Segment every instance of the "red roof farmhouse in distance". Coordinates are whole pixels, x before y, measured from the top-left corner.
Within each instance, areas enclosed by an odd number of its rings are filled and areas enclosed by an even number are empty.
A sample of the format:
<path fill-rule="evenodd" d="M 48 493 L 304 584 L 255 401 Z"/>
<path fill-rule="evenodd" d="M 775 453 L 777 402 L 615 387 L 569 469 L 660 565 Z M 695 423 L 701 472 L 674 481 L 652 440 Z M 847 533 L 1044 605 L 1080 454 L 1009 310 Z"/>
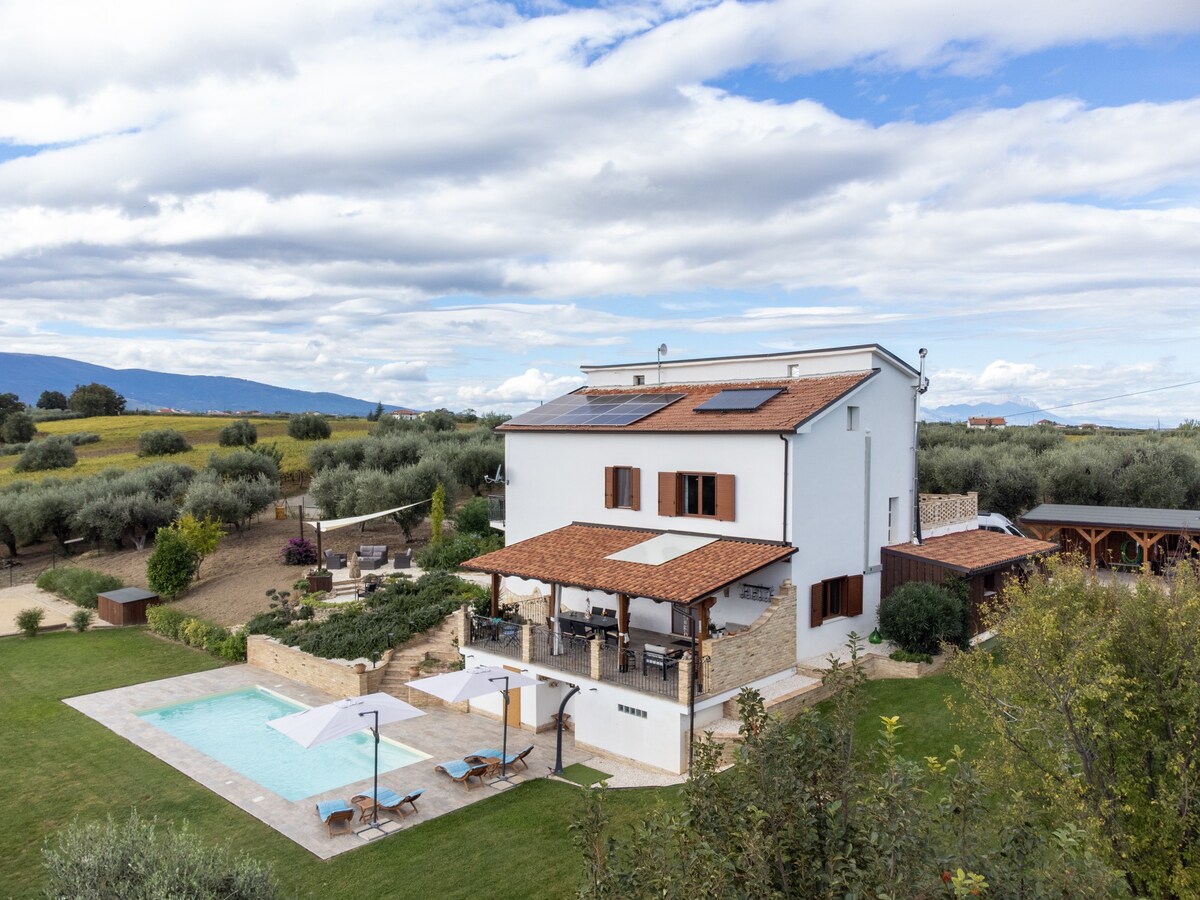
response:
<path fill-rule="evenodd" d="M 1002 428 L 1006 428 L 1006 421 L 1004 417 L 968 417 L 968 427 L 975 429 Z"/>

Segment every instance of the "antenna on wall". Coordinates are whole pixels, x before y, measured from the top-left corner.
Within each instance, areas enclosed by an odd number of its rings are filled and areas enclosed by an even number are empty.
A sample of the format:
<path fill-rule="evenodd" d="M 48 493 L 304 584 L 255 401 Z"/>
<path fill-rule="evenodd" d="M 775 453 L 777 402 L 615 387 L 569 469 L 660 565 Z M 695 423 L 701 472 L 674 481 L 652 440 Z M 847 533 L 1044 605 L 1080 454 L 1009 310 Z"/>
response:
<path fill-rule="evenodd" d="M 661 384 L 661 358 L 666 355 L 668 351 L 668 347 L 665 343 L 661 343 L 656 351 L 657 357 L 657 379 L 659 384 Z"/>

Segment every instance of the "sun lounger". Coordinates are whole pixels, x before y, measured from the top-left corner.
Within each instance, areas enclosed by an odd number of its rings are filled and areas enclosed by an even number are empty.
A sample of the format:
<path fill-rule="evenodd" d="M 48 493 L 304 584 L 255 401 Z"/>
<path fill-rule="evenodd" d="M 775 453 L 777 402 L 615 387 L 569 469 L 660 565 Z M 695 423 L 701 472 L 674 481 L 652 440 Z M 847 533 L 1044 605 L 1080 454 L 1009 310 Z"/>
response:
<path fill-rule="evenodd" d="M 518 752 L 504 757 L 500 750 L 492 749 L 483 749 L 467 755 L 466 759 L 477 758 L 491 758 L 502 759 L 505 765 L 512 766 L 518 761 L 528 769 L 528 764 L 524 758 L 534 749 L 534 745 L 531 744 Z"/>
<path fill-rule="evenodd" d="M 479 786 L 484 784 L 483 779 L 489 768 L 487 763 L 469 764 L 463 760 L 450 760 L 435 767 L 437 771 L 442 772 L 450 777 L 455 781 L 464 784 L 469 790 L 472 786 L 470 778 L 477 778 Z"/>
<path fill-rule="evenodd" d="M 407 813 L 402 807 L 406 804 L 411 806 L 413 812 L 417 812 L 416 800 L 424 793 L 424 788 L 401 795 L 387 787 L 380 787 L 375 795 L 377 806 L 384 811 L 396 813 L 403 817 Z M 368 800 L 372 795 L 371 791 L 351 798 L 353 803 L 361 799 Z"/>
<path fill-rule="evenodd" d="M 355 809 L 341 799 L 334 799 L 317 803 L 316 808 L 321 821 L 326 824 L 330 837 L 333 833 L 333 824 L 343 822 L 352 829 L 352 825 Z"/>

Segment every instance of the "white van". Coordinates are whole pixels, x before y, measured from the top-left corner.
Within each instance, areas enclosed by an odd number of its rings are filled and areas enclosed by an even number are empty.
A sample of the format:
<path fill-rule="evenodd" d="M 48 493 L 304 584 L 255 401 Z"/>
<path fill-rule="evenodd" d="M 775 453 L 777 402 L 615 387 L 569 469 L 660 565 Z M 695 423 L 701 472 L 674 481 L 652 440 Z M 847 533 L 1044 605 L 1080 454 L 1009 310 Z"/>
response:
<path fill-rule="evenodd" d="M 1011 520 L 999 513 L 980 511 L 978 515 L 978 529 L 1022 537 L 1026 536 Z"/>

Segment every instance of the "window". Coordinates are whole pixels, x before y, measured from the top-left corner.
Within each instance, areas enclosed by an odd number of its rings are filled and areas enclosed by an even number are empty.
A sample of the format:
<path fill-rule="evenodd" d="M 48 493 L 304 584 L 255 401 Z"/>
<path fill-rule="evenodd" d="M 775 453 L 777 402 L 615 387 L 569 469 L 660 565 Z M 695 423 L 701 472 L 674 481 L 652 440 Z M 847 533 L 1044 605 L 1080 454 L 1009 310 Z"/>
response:
<path fill-rule="evenodd" d="M 659 472 L 659 514 L 665 516 L 688 516 L 712 518 L 723 521 L 735 520 L 734 475 L 685 472 Z"/>
<path fill-rule="evenodd" d="M 625 705 L 626 704 L 618 704 L 618 711 L 644 719 L 648 717 L 647 711 Z"/>
<path fill-rule="evenodd" d="M 903 540 L 899 533 L 900 520 L 899 509 L 899 497 L 890 497 L 888 501 L 888 544 L 895 544 Z"/>
<path fill-rule="evenodd" d="M 851 617 L 862 614 L 862 597 L 863 575 L 855 575 L 830 579 L 815 583 L 811 589 L 810 627 L 819 627 L 825 620 L 840 616 Z"/>
<path fill-rule="evenodd" d="M 633 467 L 611 466 L 605 468 L 605 508 L 621 508 L 635 510 L 640 509 L 640 469 Z"/>
<path fill-rule="evenodd" d="M 847 431 L 858 431 L 860 426 L 860 417 L 859 413 L 860 409 L 858 406 L 847 406 Z"/>
<path fill-rule="evenodd" d="M 633 383 L 636 386 L 641 386 L 645 384 L 645 375 L 635 375 Z"/>

